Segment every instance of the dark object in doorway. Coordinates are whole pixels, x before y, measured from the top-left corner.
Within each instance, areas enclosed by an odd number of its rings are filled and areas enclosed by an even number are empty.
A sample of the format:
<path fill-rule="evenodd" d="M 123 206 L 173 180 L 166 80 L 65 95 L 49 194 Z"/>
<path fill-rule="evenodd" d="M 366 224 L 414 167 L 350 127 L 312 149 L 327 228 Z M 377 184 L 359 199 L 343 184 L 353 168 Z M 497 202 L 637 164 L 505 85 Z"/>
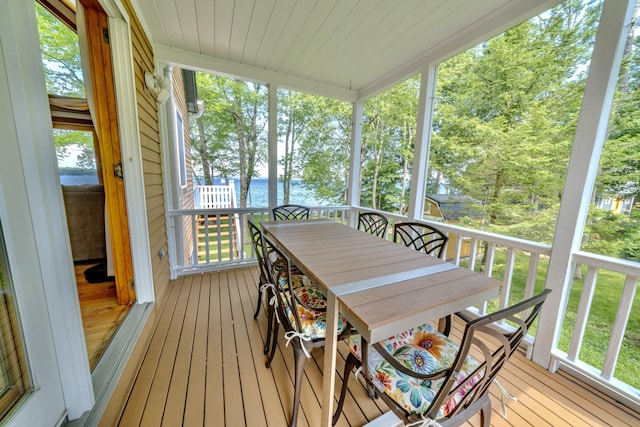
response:
<path fill-rule="evenodd" d="M 85 279 L 90 283 L 101 283 L 115 280 L 114 276 L 107 276 L 107 269 L 106 260 L 105 260 L 89 268 L 84 271 Z"/>

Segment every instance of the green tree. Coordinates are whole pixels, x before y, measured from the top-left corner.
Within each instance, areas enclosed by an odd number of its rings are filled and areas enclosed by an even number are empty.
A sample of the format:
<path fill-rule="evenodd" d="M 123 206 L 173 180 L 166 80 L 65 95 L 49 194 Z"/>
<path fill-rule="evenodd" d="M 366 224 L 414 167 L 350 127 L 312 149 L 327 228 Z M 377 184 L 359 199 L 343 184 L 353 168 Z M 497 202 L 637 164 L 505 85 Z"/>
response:
<path fill-rule="evenodd" d="M 399 213 L 403 211 L 408 201 L 408 190 L 413 160 L 413 151 L 415 142 L 417 110 L 420 76 L 415 76 L 366 101 L 364 109 L 363 132 L 361 154 L 361 204 L 374 208 Z"/>
<path fill-rule="evenodd" d="M 321 97 L 316 97 L 316 113 L 310 121 L 309 126 L 300 145 L 300 160 L 303 165 L 302 184 L 306 189 L 312 191 L 314 195 L 322 204 L 345 204 L 347 200 L 347 183 L 349 170 L 351 123 L 351 104 L 338 100 Z"/>
<path fill-rule="evenodd" d="M 238 176 L 240 181 L 240 207 L 246 207 L 252 177 L 256 175 L 257 167 L 264 162 L 266 157 L 267 93 L 267 89 L 264 85 L 202 73 L 196 73 L 199 97 L 204 101 L 205 110 L 201 117 L 191 123 L 193 158 L 194 163 L 202 168 L 206 185 L 212 185 L 214 176 L 227 177 Z"/>
<path fill-rule="evenodd" d="M 517 26 L 496 37 L 439 65 L 433 140 L 430 161 L 430 190 L 438 190 L 443 183 L 451 193 L 462 192 L 482 201 L 488 210 L 488 222 L 495 231 L 510 233 L 523 227 L 511 227 L 538 216 L 541 211 L 552 208 L 556 213 L 564 182 L 564 178 L 584 85 L 584 73 L 592 44 L 599 4 L 588 4 L 586 9 L 581 1 L 566 1 L 546 14 Z"/>
<path fill-rule="evenodd" d="M 77 34 L 38 3 L 36 3 L 36 16 L 46 83 L 48 93 L 53 94 L 78 98 L 86 98 L 85 89 Z"/>
<path fill-rule="evenodd" d="M 74 30 L 70 28 L 38 3 L 36 2 L 35 7 L 37 24 L 39 35 L 41 52 L 47 92 L 54 95 L 77 98 L 86 98 L 85 89 L 78 38 Z M 93 139 L 90 133 L 60 129 L 56 129 L 53 136 L 58 159 L 63 160 L 69 153 L 71 147 L 76 146 L 82 151 L 78 159 L 78 166 L 87 169 L 92 169 L 96 168 Z"/>

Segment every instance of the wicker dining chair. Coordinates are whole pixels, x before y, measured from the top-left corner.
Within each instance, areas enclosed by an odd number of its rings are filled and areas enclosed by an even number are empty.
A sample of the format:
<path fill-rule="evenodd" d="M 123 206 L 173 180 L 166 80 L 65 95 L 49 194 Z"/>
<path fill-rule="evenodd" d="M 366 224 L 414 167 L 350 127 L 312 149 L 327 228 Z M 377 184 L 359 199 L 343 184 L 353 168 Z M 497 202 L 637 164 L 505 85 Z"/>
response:
<path fill-rule="evenodd" d="M 414 328 L 370 346 L 358 335 L 352 335 L 347 341 L 351 350 L 346 360 L 341 393 L 333 420 L 335 425 L 341 413 L 350 373 L 353 368 L 362 366 L 361 357 L 362 352 L 368 355 L 368 373 L 365 377 L 376 393 L 406 425 L 438 425 L 442 427 L 461 425 L 472 416 L 480 412 L 482 426 L 491 426 L 491 402 L 488 389 L 516 350 L 539 313 L 542 305 L 551 291 L 547 289 L 538 295 L 499 311 L 472 320 L 462 318 L 466 325 L 459 345 L 427 324 Z"/>
<path fill-rule="evenodd" d="M 408 247 L 436 257 L 441 258 L 443 254 L 448 238 L 445 234 L 433 227 L 426 224 L 415 222 L 399 222 L 394 224 L 393 229 L 393 241 L 404 245 Z M 452 315 L 446 315 L 442 320 L 440 331 L 448 336 L 452 323 Z"/>
<path fill-rule="evenodd" d="M 267 301 L 267 336 L 263 353 L 267 354 L 270 348 L 274 348 L 277 344 L 277 334 L 271 334 L 276 321 L 274 306 L 268 302 L 270 299 L 264 299 L 265 288 L 270 287 L 270 276 L 267 270 L 268 262 L 266 258 L 267 254 L 264 247 L 264 235 L 261 229 L 249 218 L 248 221 L 252 244 L 259 265 L 258 294 L 257 306 L 254 315 L 254 319 L 257 319 L 263 301 Z M 294 265 L 290 263 L 289 267 L 294 295 L 298 304 L 306 308 L 317 312 L 326 311 L 326 298 Z M 271 255 L 274 256 L 272 251 Z"/>
<path fill-rule="evenodd" d="M 300 298 L 295 296 L 301 292 L 291 292 L 292 288 L 301 291 L 306 285 L 294 285 L 292 278 L 290 260 L 264 235 L 264 246 L 266 251 L 267 268 L 271 283 L 275 285 L 268 289 L 270 299 L 274 300 L 274 307 L 277 312 L 277 320 L 272 331 L 274 343 L 278 332 L 279 324 L 283 327 L 288 344 L 293 348 L 295 367 L 294 396 L 291 418 L 288 426 L 293 427 L 297 425 L 300 397 L 305 363 L 310 356 L 310 352 L 314 349 L 325 345 L 326 329 L 326 310 L 315 310 L 302 304 Z M 339 315 L 338 335 L 341 340 L 351 334 L 351 327 L 343 317 Z M 276 346 L 272 345 L 271 352 L 265 365 L 269 367 L 274 356 Z M 318 291 L 311 285 L 306 291 L 313 293 Z"/>
<path fill-rule="evenodd" d="M 265 254 L 263 240 L 263 234 L 261 229 L 254 223 L 252 219 L 247 219 L 253 250 L 258 262 L 259 269 L 258 288 L 258 294 L 256 310 L 254 314 L 254 319 L 257 319 L 264 299 L 265 286 L 269 283 L 267 268 L 267 262 L 265 258 Z M 275 314 L 272 305 L 266 305 L 268 323 L 267 326 L 267 335 L 264 349 L 264 353 L 267 354 L 270 347 L 270 341 L 272 336 L 271 332 L 273 327 Z"/>
<path fill-rule="evenodd" d="M 426 224 L 415 222 L 399 222 L 394 224 L 393 229 L 393 241 L 397 243 L 401 243 L 406 246 L 439 258 L 442 257 L 443 251 L 448 240 L 447 236 L 439 230 Z"/>
<path fill-rule="evenodd" d="M 276 207 L 272 209 L 272 213 L 274 220 L 289 220 L 304 219 L 308 219 L 310 215 L 310 208 L 302 205 L 292 204 L 284 204 Z"/>
<path fill-rule="evenodd" d="M 388 219 L 383 215 L 378 213 L 372 212 L 359 212 L 358 217 L 358 229 L 365 232 L 385 239 L 387 235 L 388 223 Z"/>

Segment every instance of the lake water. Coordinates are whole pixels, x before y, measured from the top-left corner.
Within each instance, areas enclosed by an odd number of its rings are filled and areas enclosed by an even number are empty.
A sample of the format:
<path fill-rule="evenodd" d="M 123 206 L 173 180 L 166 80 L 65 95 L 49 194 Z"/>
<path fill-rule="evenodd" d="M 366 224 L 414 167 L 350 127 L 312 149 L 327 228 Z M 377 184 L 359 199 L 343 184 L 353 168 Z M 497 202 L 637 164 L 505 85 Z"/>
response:
<path fill-rule="evenodd" d="M 247 207 L 263 207 L 268 206 L 268 178 L 252 178 L 247 199 Z M 316 206 L 320 204 L 307 190 L 303 188 L 299 180 L 293 180 L 291 186 L 289 202 L 311 206 Z M 278 204 L 283 204 L 282 184 L 278 181 Z M 233 179 L 236 192 L 236 196 L 239 204 L 240 197 L 239 194 L 239 179 Z M 220 186 L 222 183 L 220 179 L 216 178 L 213 183 Z"/>
<path fill-rule="evenodd" d="M 98 179 L 96 175 L 60 175 L 60 181 L 62 185 L 77 185 L 94 184 L 98 184 Z"/>
<path fill-rule="evenodd" d="M 250 185 L 250 189 L 247 202 L 248 207 L 264 207 L 268 206 L 268 178 L 253 178 Z M 290 203 L 302 204 L 312 206 L 316 206 L 320 204 L 308 191 L 303 188 L 299 180 L 292 181 L 290 196 Z M 61 175 L 60 180 L 62 185 L 74 185 L 97 184 L 98 180 L 96 175 Z M 278 205 L 283 203 L 282 187 L 280 182 L 278 182 Z M 239 179 L 233 179 L 236 191 L 236 196 L 238 203 L 240 199 L 239 192 Z M 217 186 L 222 184 L 221 179 L 217 178 L 213 181 Z"/>

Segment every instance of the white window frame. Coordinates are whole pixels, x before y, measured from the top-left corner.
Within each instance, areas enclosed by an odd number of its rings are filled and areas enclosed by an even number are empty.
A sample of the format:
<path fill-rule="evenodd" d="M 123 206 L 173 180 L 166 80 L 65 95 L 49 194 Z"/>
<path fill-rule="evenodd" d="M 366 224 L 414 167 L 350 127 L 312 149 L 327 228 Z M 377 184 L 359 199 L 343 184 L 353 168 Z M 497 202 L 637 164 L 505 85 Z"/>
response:
<path fill-rule="evenodd" d="M 186 168 L 185 151 L 184 128 L 184 122 L 183 118 L 178 109 L 175 109 L 176 115 L 176 147 L 178 170 L 178 179 L 180 187 L 183 189 L 187 186 L 187 179 Z"/>

